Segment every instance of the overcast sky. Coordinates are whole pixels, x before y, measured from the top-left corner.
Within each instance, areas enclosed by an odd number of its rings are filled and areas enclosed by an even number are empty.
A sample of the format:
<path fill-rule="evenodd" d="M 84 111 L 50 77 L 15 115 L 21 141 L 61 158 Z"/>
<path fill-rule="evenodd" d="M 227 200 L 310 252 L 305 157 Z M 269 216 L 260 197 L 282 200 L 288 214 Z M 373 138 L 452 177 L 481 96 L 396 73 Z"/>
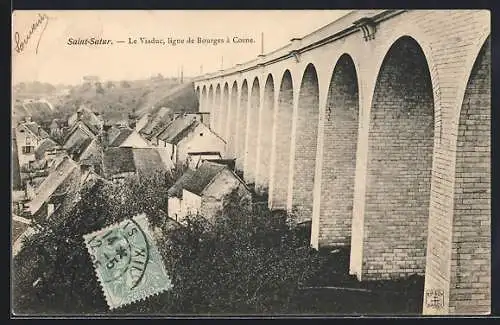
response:
<path fill-rule="evenodd" d="M 177 77 L 182 64 L 185 76 L 195 76 L 200 74 L 200 67 L 203 66 L 203 73 L 220 70 L 222 55 L 224 68 L 253 59 L 260 53 L 261 43 L 261 32 L 264 32 L 264 52 L 268 52 L 287 44 L 291 38 L 303 36 L 335 20 L 349 12 L 344 10 L 330 10 L 224 11 L 47 11 L 43 12 L 27 11 L 15 11 L 13 18 L 12 70 L 14 83 L 34 80 L 53 83 L 80 83 L 84 75 L 95 75 L 105 80 L 141 79 L 159 73 L 166 77 Z M 255 43 L 207 45 L 193 44 L 182 44 L 174 46 L 140 44 L 139 37 L 162 39 L 211 38 L 253 38 Z M 111 46 L 81 45 L 68 45 L 68 39 L 89 38 L 91 37 L 109 39 L 115 43 Z M 20 40 L 24 40 L 30 31 L 33 23 L 37 21 L 39 14 L 46 14 L 48 18 L 43 19 L 26 43 L 25 48 L 19 53 L 16 49 L 16 31 Z M 137 39 L 138 45 L 128 45 L 129 37 Z M 124 40 L 128 42 L 117 44 L 116 40 Z"/>

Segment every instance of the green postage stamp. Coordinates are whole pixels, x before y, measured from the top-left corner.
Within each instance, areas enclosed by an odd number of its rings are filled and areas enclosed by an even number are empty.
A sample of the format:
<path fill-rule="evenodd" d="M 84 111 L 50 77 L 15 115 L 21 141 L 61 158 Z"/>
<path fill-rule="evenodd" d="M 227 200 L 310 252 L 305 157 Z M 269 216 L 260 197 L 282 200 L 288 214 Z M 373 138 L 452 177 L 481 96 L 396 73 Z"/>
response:
<path fill-rule="evenodd" d="M 156 247 L 148 226 L 148 222 L 145 214 L 141 214 L 132 218 L 83 236 L 87 248 L 90 255 L 99 281 L 102 287 L 106 301 L 111 310 L 165 291 L 172 287 L 171 281 L 164 267 L 160 253 Z"/>

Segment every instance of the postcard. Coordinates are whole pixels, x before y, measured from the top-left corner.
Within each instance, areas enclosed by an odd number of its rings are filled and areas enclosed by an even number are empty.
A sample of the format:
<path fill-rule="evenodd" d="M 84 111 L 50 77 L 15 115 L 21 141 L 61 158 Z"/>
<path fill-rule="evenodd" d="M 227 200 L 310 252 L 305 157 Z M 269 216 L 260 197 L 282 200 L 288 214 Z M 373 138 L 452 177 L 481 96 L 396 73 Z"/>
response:
<path fill-rule="evenodd" d="M 14 11 L 12 33 L 12 122 L 11 287 L 12 315 L 19 316 L 216 316 L 255 316 L 486 315 L 491 313 L 491 32 L 489 10 L 425 10 L 375 9 L 371 10 L 239 10 Z"/>

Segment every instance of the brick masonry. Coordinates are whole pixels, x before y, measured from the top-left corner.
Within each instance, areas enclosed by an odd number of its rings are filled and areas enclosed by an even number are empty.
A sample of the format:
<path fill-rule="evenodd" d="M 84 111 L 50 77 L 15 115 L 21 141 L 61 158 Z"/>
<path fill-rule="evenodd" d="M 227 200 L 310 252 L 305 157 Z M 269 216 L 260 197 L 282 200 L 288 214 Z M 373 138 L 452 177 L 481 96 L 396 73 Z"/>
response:
<path fill-rule="evenodd" d="M 287 198 L 290 157 L 290 150 L 291 142 L 290 131 L 292 127 L 293 103 L 293 92 L 292 81 L 290 73 L 286 72 L 281 83 L 278 100 L 278 107 L 276 125 L 275 162 L 276 160 L 276 165 L 274 169 L 274 180 L 272 198 L 273 205 L 272 208 L 286 208 Z"/>
<path fill-rule="evenodd" d="M 490 72 L 491 54 L 489 39 L 481 51 L 472 71 L 465 93 L 459 121 L 455 175 L 455 186 L 453 232 L 451 261 L 450 312 L 454 314 L 490 313 L 491 289 L 491 239 L 490 235 L 491 217 L 490 150 L 491 100 Z"/>
<path fill-rule="evenodd" d="M 315 165 L 316 158 L 318 122 L 319 116 L 319 91 L 316 70 L 313 65 L 309 65 L 305 70 L 300 89 L 298 108 L 295 143 L 294 166 L 292 195 L 292 209 L 296 215 L 298 222 L 303 222 L 311 219 L 312 212 Z"/>
<path fill-rule="evenodd" d="M 250 105 L 247 117 L 248 118 L 246 148 L 244 168 L 245 177 L 245 181 L 251 184 L 255 183 L 256 168 L 257 160 L 257 150 L 258 130 L 259 122 L 260 100 L 260 88 L 258 79 L 255 79 L 252 86 L 251 90 L 250 99 Z"/>
<path fill-rule="evenodd" d="M 261 194 L 268 192 L 269 186 L 269 179 L 271 164 L 272 137 L 274 121 L 273 122 L 274 114 L 274 82 L 272 76 L 268 76 L 264 89 L 264 94 L 263 105 L 261 113 L 259 131 L 259 143 L 258 147 L 260 151 L 258 155 L 259 159 L 257 163 L 258 165 L 257 169 L 256 188 L 257 192 Z"/>
<path fill-rule="evenodd" d="M 228 157 L 232 158 L 236 157 L 236 128 L 238 121 L 236 118 L 238 107 L 237 108 L 238 100 L 237 102 L 238 96 L 238 88 L 236 82 L 234 82 L 232 88 L 231 87 L 230 102 L 228 112 L 228 116 L 226 122 L 226 132 L 227 136 L 226 137 L 228 152 Z"/>
<path fill-rule="evenodd" d="M 327 107 L 324 114 L 324 149 L 322 171 L 320 220 L 319 231 L 319 246 L 346 246 L 350 244 L 354 186 L 354 179 L 358 133 L 359 113 L 359 100 L 358 81 L 353 60 L 347 55 L 343 55 L 338 61 L 332 75 L 328 92 Z"/>
<path fill-rule="evenodd" d="M 404 37 L 394 44 L 387 55 L 382 66 L 376 83 L 370 122 L 366 192 L 366 203 L 362 275 L 365 279 L 395 278 L 424 273 L 432 163 L 434 120 L 433 97 L 431 80 L 426 60 L 419 46 L 413 39 Z"/>
<path fill-rule="evenodd" d="M 242 171 L 244 167 L 245 149 L 245 144 L 247 129 L 247 121 L 248 99 L 248 85 L 246 80 L 245 80 L 241 89 L 240 102 L 238 115 L 237 140 L 238 143 L 236 161 L 236 166 L 237 170 Z"/>

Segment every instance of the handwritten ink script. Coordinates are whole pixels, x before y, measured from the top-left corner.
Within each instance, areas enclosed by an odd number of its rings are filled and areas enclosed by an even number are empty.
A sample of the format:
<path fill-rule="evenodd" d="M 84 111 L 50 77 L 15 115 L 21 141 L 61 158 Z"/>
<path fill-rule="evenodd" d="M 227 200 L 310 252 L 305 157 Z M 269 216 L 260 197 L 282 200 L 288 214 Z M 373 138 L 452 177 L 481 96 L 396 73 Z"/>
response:
<path fill-rule="evenodd" d="M 49 21 L 49 17 L 45 14 L 38 14 L 37 18 L 31 25 L 27 33 L 21 38 L 20 32 L 15 32 L 14 37 L 15 45 L 15 49 L 17 53 L 22 53 L 26 49 L 30 42 L 32 36 L 43 24 L 43 28 L 38 39 L 35 50 L 35 53 L 38 54 L 38 48 L 44 32 L 47 26 Z"/>

